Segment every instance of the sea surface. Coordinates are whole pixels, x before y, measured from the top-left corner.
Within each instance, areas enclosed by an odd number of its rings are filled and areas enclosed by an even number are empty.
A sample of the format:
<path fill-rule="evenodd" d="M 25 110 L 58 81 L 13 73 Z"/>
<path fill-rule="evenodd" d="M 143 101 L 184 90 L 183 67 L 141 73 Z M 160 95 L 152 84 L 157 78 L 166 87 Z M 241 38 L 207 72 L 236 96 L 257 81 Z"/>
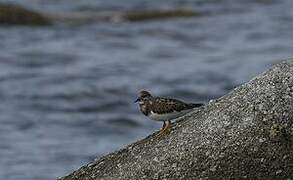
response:
<path fill-rule="evenodd" d="M 0 2 L 7 2 L 19 4 L 46 14 L 66 14 L 77 13 L 126 11 L 149 9 L 191 8 L 206 13 L 199 17 L 169 19 L 139 22 L 91 22 L 73 25 L 60 23 L 46 27 L 0 26 L 0 179 L 11 180 L 48 180 L 63 176 L 101 156 L 123 147 L 152 133 L 160 128 L 161 123 L 150 121 L 140 113 L 134 101 L 139 90 L 146 89 L 157 95 L 177 98 L 191 102 L 206 102 L 218 98 L 272 66 L 293 56 L 293 0 L 287 0 L 169 0 L 126 0 L 122 1 L 106 0 L 62 0 L 58 1 L 46 0 L 0 0 Z"/>

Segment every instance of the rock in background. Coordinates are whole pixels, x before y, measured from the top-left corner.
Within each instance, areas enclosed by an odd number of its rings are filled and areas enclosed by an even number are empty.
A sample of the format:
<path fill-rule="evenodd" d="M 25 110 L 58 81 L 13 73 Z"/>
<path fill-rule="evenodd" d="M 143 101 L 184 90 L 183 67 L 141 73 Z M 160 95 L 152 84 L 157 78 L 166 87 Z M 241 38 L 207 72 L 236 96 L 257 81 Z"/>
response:
<path fill-rule="evenodd" d="M 37 26 L 50 25 L 54 22 L 68 24 L 77 24 L 77 25 L 95 22 L 115 22 L 126 21 L 135 22 L 155 20 L 161 19 L 174 18 L 183 18 L 189 17 L 200 16 L 203 14 L 193 10 L 178 8 L 180 9 L 158 10 L 142 10 L 138 11 L 136 10 L 123 12 L 96 12 L 88 13 L 82 12 L 60 13 L 48 14 L 44 14 L 27 9 L 18 5 L 12 4 L 8 4 L 0 3 L 0 24 L 9 25 L 20 25 Z"/>
<path fill-rule="evenodd" d="M 51 22 L 48 18 L 41 14 L 24 8 L 20 6 L 16 5 L 9 4 L 5 4 L 1 3 L 0 6 L 0 24 L 11 25 L 23 25 L 38 26 L 49 25 L 52 23 Z"/>

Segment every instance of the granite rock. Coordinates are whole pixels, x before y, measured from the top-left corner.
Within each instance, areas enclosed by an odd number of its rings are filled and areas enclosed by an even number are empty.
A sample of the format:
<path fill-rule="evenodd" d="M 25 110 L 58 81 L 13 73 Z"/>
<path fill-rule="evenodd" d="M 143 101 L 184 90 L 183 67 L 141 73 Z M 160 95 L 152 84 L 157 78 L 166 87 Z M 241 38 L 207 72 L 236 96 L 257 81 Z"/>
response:
<path fill-rule="evenodd" d="M 274 66 L 269 70 L 261 74 L 245 84 L 238 87 L 219 99 L 210 101 L 206 106 L 178 119 L 170 133 L 164 136 L 159 136 L 155 133 L 144 139 L 94 161 L 67 176 L 60 178 L 64 180 L 73 180 L 80 179 L 84 180 L 105 179 L 111 179 L 115 180 L 124 179 L 169 179 L 173 180 L 188 179 L 293 179 L 293 148 L 292 144 L 293 136 L 293 61 L 288 61 Z"/>

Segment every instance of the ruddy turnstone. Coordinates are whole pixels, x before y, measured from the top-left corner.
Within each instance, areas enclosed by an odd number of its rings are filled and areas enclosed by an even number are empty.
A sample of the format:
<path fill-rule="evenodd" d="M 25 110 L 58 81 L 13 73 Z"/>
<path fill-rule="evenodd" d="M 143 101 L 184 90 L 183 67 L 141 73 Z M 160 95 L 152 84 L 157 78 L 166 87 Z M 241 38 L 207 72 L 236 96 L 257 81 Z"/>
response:
<path fill-rule="evenodd" d="M 140 111 L 146 116 L 147 116 L 151 119 L 157 121 L 163 121 L 163 126 L 160 131 L 160 134 L 170 128 L 171 122 L 171 120 L 175 119 L 186 114 L 186 113 L 191 112 L 193 108 L 199 107 L 203 105 L 203 104 L 186 103 L 182 101 L 175 99 L 159 97 L 155 97 L 151 95 L 148 91 L 142 90 L 144 91 L 140 91 L 138 97 L 135 102 L 138 102 L 139 104 Z"/>

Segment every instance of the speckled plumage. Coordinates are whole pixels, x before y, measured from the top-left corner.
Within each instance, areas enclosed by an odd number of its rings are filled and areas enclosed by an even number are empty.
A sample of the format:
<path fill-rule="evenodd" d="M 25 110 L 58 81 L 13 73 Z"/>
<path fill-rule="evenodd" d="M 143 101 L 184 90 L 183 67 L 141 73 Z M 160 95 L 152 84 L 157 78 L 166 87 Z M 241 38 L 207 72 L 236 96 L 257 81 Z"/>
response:
<path fill-rule="evenodd" d="M 204 104 L 200 104 L 186 103 L 182 101 L 175 99 L 159 97 L 155 97 L 150 94 L 149 92 L 145 91 L 141 91 L 137 100 L 139 103 L 140 111 L 145 115 L 149 117 L 154 120 L 164 121 L 171 120 L 183 115 L 188 112 L 192 109 L 196 107 L 202 106 Z M 168 119 L 164 119 L 164 117 L 168 117 Z M 165 115 L 167 116 L 162 116 Z"/>

